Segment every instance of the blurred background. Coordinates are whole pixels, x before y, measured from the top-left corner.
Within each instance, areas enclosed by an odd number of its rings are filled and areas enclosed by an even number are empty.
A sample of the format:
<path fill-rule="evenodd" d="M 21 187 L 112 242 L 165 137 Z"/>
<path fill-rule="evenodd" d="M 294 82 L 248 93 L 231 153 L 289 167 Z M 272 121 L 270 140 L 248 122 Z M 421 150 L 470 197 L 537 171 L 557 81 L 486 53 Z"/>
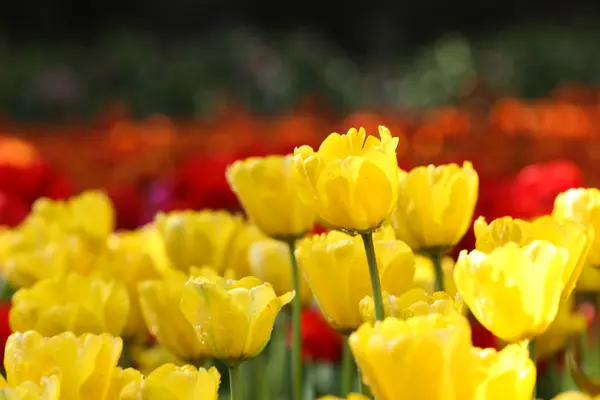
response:
<path fill-rule="evenodd" d="M 228 0 L 107 0 L 100 2 L 23 0 L 0 2 L 0 201 L 0 223 L 15 224 L 37 196 L 63 197 L 85 188 L 106 188 L 122 209 L 122 226 L 136 226 L 159 209 L 236 207 L 222 175 L 225 166 L 238 157 L 290 152 L 298 144 L 317 144 L 327 133 L 361 125 L 374 132 L 378 124 L 386 124 L 400 138 L 399 161 L 403 168 L 429 163 L 473 161 L 482 176 L 482 203 L 486 203 L 484 189 L 495 202 L 509 202 L 515 194 L 505 189 L 525 166 L 525 192 L 548 180 L 590 185 L 599 184 L 600 131 L 600 1 L 573 0 L 480 2 L 476 0 L 393 2 L 306 1 L 299 3 Z"/>

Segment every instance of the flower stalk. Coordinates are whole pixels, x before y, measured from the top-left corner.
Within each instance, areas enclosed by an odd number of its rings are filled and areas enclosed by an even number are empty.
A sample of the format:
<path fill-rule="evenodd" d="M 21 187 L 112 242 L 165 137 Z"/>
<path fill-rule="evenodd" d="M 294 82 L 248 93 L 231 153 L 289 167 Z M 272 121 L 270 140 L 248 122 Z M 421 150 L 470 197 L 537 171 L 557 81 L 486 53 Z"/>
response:
<path fill-rule="evenodd" d="M 384 309 L 382 293 L 380 280 L 373 240 L 373 236 L 371 232 L 361 234 L 366 254 L 368 265 L 372 289 L 372 294 L 374 305 L 375 317 L 378 322 L 384 319 Z"/>
<path fill-rule="evenodd" d="M 291 360 L 292 364 L 292 378 L 293 400 L 303 400 L 302 354 L 301 330 L 301 310 L 302 306 L 300 293 L 300 280 L 298 264 L 295 255 L 295 240 L 288 240 L 287 243 L 289 248 L 291 267 L 292 265 L 292 278 L 295 295 L 292 302 L 292 356 Z"/>

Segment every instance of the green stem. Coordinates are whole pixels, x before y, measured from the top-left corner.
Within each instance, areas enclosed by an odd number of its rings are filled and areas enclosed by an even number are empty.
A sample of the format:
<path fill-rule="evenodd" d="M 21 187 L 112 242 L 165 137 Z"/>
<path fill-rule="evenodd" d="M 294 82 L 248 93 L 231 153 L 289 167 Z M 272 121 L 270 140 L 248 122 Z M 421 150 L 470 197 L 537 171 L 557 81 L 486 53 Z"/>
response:
<path fill-rule="evenodd" d="M 372 289 L 372 295 L 374 303 L 375 316 L 376 320 L 380 321 L 384 319 L 384 311 L 383 300 L 379 275 L 373 241 L 372 233 L 366 233 L 361 235 L 363 241 L 367 259 Z"/>
<path fill-rule="evenodd" d="M 530 357 L 534 363 L 535 365 L 537 360 L 536 351 L 536 343 L 534 338 L 533 340 L 531 340 L 528 346 L 529 350 L 529 353 Z M 537 399 L 537 381 L 536 379 L 536 384 L 534 385 L 534 389 L 532 399 L 535 400 Z"/>
<path fill-rule="evenodd" d="M 237 366 L 229 366 L 229 374 L 230 396 L 230 400 L 236 400 L 240 398 L 237 393 L 236 389 L 239 382 L 239 370 L 240 372 L 239 365 Z"/>
<path fill-rule="evenodd" d="M 353 358 L 347 337 L 345 337 L 342 358 L 342 366 L 341 385 L 341 389 L 340 396 L 346 397 L 352 391 L 353 365 Z"/>
<path fill-rule="evenodd" d="M 357 365 L 357 388 L 359 393 L 360 393 L 369 399 L 373 399 L 374 398 L 368 386 L 364 385 L 362 381 L 362 374 L 360 369 Z"/>
<path fill-rule="evenodd" d="M 435 275 L 435 287 L 434 291 L 444 291 L 444 273 L 442 263 L 443 263 L 444 253 L 438 250 L 435 250 L 431 252 L 430 251 L 429 256 L 433 264 Z"/>
<path fill-rule="evenodd" d="M 301 327 L 301 307 L 302 309 L 301 299 L 299 269 L 295 255 L 295 240 L 289 240 L 288 244 L 292 269 L 292 275 L 293 287 L 295 294 L 292 304 L 292 360 L 292 378 L 293 400 L 303 400 L 302 356 Z"/>

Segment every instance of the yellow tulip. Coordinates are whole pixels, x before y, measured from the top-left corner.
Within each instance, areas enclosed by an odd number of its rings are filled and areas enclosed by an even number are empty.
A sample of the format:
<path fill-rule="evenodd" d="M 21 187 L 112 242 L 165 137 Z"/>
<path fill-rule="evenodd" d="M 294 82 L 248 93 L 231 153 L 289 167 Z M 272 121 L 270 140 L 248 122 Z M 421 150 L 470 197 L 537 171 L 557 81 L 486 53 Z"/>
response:
<path fill-rule="evenodd" d="M 194 277 L 203 277 L 212 278 L 221 276 L 227 279 L 236 279 L 237 276 L 234 270 L 230 269 L 225 270 L 225 271 L 222 275 L 218 273 L 216 269 L 210 266 L 205 266 L 199 267 L 193 266 L 190 267 L 189 276 Z"/>
<path fill-rule="evenodd" d="M 265 157 L 254 157 L 235 162 L 227 168 L 226 176 L 230 186 L 237 196 L 250 220 L 271 238 L 289 239 L 301 237 L 313 228 L 315 217 L 313 209 L 300 201 L 292 178 L 293 168 L 293 155 L 284 156 L 273 155 Z"/>
<path fill-rule="evenodd" d="M 39 220 L 45 223 L 57 224 L 67 231 L 74 234 L 80 235 L 93 241 L 102 242 L 114 230 L 115 218 L 115 212 L 110 198 L 104 193 L 97 191 L 87 191 L 66 201 L 56 200 L 52 200 L 45 198 L 38 199 L 32 206 L 32 211 L 25 223 L 35 220 Z"/>
<path fill-rule="evenodd" d="M 108 280 L 113 279 L 124 284 L 127 290 L 129 301 L 129 314 L 121 336 L 128 337 L 136 335 L 144 335 L 148 332 L 140 310 L 138 287 L 139 282 L 158 279 L 160 275 L 159 269 L 146 247 L 147 243 L 143 233 L 140 231 L 114 234 L 109 237 L 105 250 L 98 259 L 95 267 L 97 274 Z"/>
<path fill-rule="evenodd" d="M 553 400 L 600 400 L 600 396 L 597 396 L 593 397 L 588 395 L 584 393 L 573 391 L 567 391 L 569 392 L 564 392 L 553 398 Z"/>
<path fill-rule="evenodd" d="M 360 325 L 362 320 L 359 309 L 359 303 L 366 296 L 372 295 L 368 266 L 361 237 L 353 237 L 338 231 L 333 231 L 326 234 L 316 235 L 301 241 L 296 251 L 301 270 L 309 284 L 319 308 L 331 326 L 340 331 L 347 332 L 354 330 Z M 385 241 L 375 240 L 374 245 L 383 292 L 398 295 L 416 286 L 415 279 L 414 255 L 406 244 L 397 240 Z"/>
<path fill-rule="evenodd" d="M 476 249 L 488 253 L 494 249 L 508 243 L 516 243 L 522 246 L 530 243 L 535 240 L 546 240 L 558 247 L 562 247 L 568 251 L 568 262 L 565 266 L 562 279 L 565 286 L 563 297 L 568 297 L 574 289 L 590 250 L 592 242 L 589 231 L 583 226 L 578 223 L 568 220 L 560 222 L 551 216 L 542 216 L 531 222 L 505 217 L 493 220 L 488 226 L 483 217 L 479 217 L 474 225 L 474 229 L 476 240 Z"/>
<path fill-rule="evenodd" d="M 189 279 L 186 284 L 181 299 L 180 307 L 184 315 L 195 329 L 199 339 L 213 358 L 219 359 L 231 365 L 240 363 L 259 354 L 270 339 L 275 319 L 281 308 L 292 300 L 294 293 L 290 292 L 278 297 L 270 284 L 261 282 L 258 278 L 252 277 L 243 278 L 238 281 L 221 278 L 211 278 L 198 277 Z"/>
<path fill-rule="evenodd" d="M 225 256 L 223 267 L 217 269 L 225 276 L 228 271 L 232 271 L 236 278 L 239 278 L 251 275 L 251 270 L 249 262 L 249 247 L 256 241 L 267 238 L 256 226 L 247 224 L 243 219 L 239 218 L 236 221 L 237 227 L 236 232 L 229 243 Z"/>
<path fill-rule="evenodd" d="M 406 319 L 415 316 L 433 314 L 433 313 L 448 315 L 455 312 L 461 313 L 463 309 L 462 301 L 458 298 L 454 299 L 448 294 L 444 292 L 436 292 L 431 295 L 420 288 L 414 288 L 399 296 L 396 296 L 383 292 L 384 309 L 384 315 L 395 317 L 401 319 Z M 375 322 L 374 304 L 371 295 L 362 299 L 358 307 L 364 321 Z"/>
<path fill-rule="evenodd" d="M 292 270 L 289 246 L 281 241 L 269 239 L 255 242 L 250 248 L 249 258 L 251 269 L 251 274 L 264 281 L 270 283 L 278 296 L 282 295 L 293 290 L 292 279 Z M 300 285 L 302 305 L 306 306 L 310 306 L 312 301 L 312 295 L 306 279 L 301 279 Z"/>
<path fill-rule="evenodd" d="M 404 241 L 414 250 L 452 247 L 460 241 L 469 228 L 478 196 L 479 179 L 470 162 L 465 162 L 462 167 L 455 164 L 437 166 L 418 167 L 405 174 L 401 175 L 398 201 L 391 215 L 391 220 L 396 231 L 397 238 Z"/>
<path fill-rule="evenodd" d="M 600 265 L 600 232 L 595 232 L 595 227 L 600 226 L 600 190 L 593 188 L 584 189 L 585 188 L 571 189 L 558 195 L 555 200 L 552 216 L 561 221 L 570 220 L 581 224 L 590 230 L 593 240 L 587 261 L 593 265 Z"/>
<path fill-rule="evenodd" d="M 81 237 L 70 234 L 56 226 L 42 223 L 30 223 L 21 226 L 12 231 L 2 234 L 3 248 L 0 254 L 0 268 L 3 274 L 13 287 L 18 288 L 31 286 L 40 280 L 60 276 L 72 271 L 87 274 L 90 270 L 94 256 L 87 247 Z"/>
<path fill-rule="evenodd" d="M 193 327 L 184 316 L 179 307 L 181 296 L 188 276 L 177 270 L 162 280 L 152 281 L 146 281 L 139 284 L 140 303 L 142 314 L 149 330 L 162 346 L 175 356 L 191 363 L 197 363 L 204 360 L 207 356 L 205 345 L 200 342 Z"/>
<path fill-rule="evenodd" d="M 469 321 L 459 313 L 445 315 L 434 313 L 402 320 L 391 317 L 374 323 L 366 323 L 350 336 L 349 343 L 364 380 L 378 400 L 413 399 L 429 399 L 492 400 L 499 399 L 530 400 L 535 382 L 535 368 L 524 345 L 509 345 L 499 352 L 492 349 L 477 349 L 471 345 Z"/>
<path fill-rule="evenodd" d="M 556 317 L 545 332 L 536 338 L 536 356 L 538 360 L 543 360 L 552 356 L 565 347 L 569 337 L 576 335 L 585 331 L 587 327 L 587 323 L 584 315 L 574 312 L 574 302 L 572 296 L 560 304 L 558 312 Z"/>
<path fill-rule="evenodd" d="M 140 345 L 130 347 L 130 353 L 138 370 L 143 374 L 147 375 L 159 367 L 164 364 L 170 363 L 178 365 L 182 365 L 184 364 L 162 346 L 160 345 L 149 347 L 144 346 L 146 345 Z"/>
<path fill-rule="evenodd" d="M 57 375 L 60 380 L 60 400 L 104 400 L 107 393 L 111 392 L 111 386 L 122 348 L 122 342 L 120 338 L 104 334 L 99 336 L 88 334 L 77 337 L 71 331 L 49 338 L 45 338 L 34 330 L 23 333 L 14 333 L 7 340 L 4 362 L 8 383 L 12 388 L 26 381 L 41 382 L 43 378 Z"/>
<path fill-rule="evenodd" d="M 7 382 L 0 375 L 0 399 L 5 400 L 60 400 L 60 379 L 54 375 L 49 377 L 42 377 L 40 385 L 30 381 L 26 381 L 13 388 L 8 386 Z"/>
<path fill-rule="evenodd" d="M 142 387 L 140 400 L 186 400 L 190 399 L 207 400 L 217 400 L 220 381 L 220 375 L 215 366 L 209 369 L 199 368 L 189 365 L 179 367 L 173 364 L 164 364 L 155 370 L 147 376 Z"/>
<path fill-rule="evenodd" d="M 590 265 L 585 265 L 582 270 L 581 274 L 576 287 L 578 292 L 600 292 L 600 269 Z"/>
<path fill-rule="evenodd" d="M 379 126 L 380 140 L 374 136 L 367 136 L 364 128 L 357 129 L 351 128 L 345 136 L 333 132 L 321 144 L 317 152 L 305 145 L 295 149 L 294 161 L 297 190 L 302 201 L 314 209 L 318 217 L 331 227 L 362 233 L 369 232 L 381 225 L 390 214 L 398 198 L 398 169 L 396 153 L 398 138 L 392 137 L 390 131 L 385 126 Z"/>
<path fill-rule="evenodd" d="M 347 397 L 343 398 L 341 398 L 334 396 L 329 395 L 320 397 L 319 400 L 369 400 L 369 397 L 366 396 L 361 394 L 355 393 L 350 393 Z"/>
<path fill-rule="evenodd" d="M 105 397 L 105 400 L 113 399 L 124 400 L 139 400 L 141 388 L 143 384 L 144 377 L 138 370 L 131 368 L 123 369 L 116 367 L 113 372 L 112 379 L 109 390 Z"/>
<path fill-rule="evenodd" d="M 473 360 L 468 321 L 460 315 L 446 316 L 438 314 L 414 317 L 405 321 L 391 317 L 373 324 L 365 323 L 355 332 L 350 335 L 349 344 L 364 381 L 378 400 L 415 399 L 455 399 L 468 400 L 473 398 L 475 384 L 470 376 Z"/>
<path fill-rule="evenodd" d="M 220 274 L 225 268 L 225 262 L 229 246 L 240 226 L 240 218 L 225 211 L 204 210 L 199 212 L 191 211 L 164 213 L 157 214 L 155 221 L 156 228 L 163 239 L 168 257 L 175 268 L 187 272 L 191 266 L 212 265 Z"/>
<path fill-rule="evenodd" d="M 23 288 L 16 292 L 12 299 L 13 306 L 9 317 L 11 330 L 23 332 L 30 330 L 35 330 L 45 336 L 52 336 L 63 332 L 70 331 L 78 335 L 89 333 L 99 334 L 106 333 L 117 336 L 121 333 L 127 320 L 129 305 L 129 300 L 126 288 L 122 284 L 115 281 L 108 282 L 99 278 L 85 277 L 73 273 L 67 276 L 40 281 L 30 288 Z"/>
<path fill-rule="evenodd" d="M 435 274 L 433 262 L 429 257 L 417 254 L 415 256 L 415 280 L 417 281 L 417 285 L 429 293 L 433 293 L 435 284 Z M 457 292 L 456 285 L 454 281 L 453 270 L 454 272 L 454 261 L 451 257 L 447 256 L 442 259 L 442 268 L 444 275 L 444 291 L 451 296 L 456 296 Z"/>
<path fill-rule="evenodd" d="M 515 342 L 536 337 L 544 332 L 556 316 L 564 286 L 562 276 L 568 256 L 567 250 L 557 247 L 546 241 L 535 241 L 523 247 L 510 243 L 494 250 L 488 254 L 475 250 L 471 252 L 462 251 L 455 267 L 454 276 L 458 291 L 470 309 L 481 324 L 498 337 L 508 342 Z"/>
<path fill-rule="evenodd" d="M 475 357 L 473 364 L 475 368 L 475 375 L 474 380 L 477 382 L 475 400 L 530 400 L 536 383 L 536 366 L 530 358 L 526 343 L 505 346 L 500 352 L 493 349 L 474 349 L 473 353 Z"/>

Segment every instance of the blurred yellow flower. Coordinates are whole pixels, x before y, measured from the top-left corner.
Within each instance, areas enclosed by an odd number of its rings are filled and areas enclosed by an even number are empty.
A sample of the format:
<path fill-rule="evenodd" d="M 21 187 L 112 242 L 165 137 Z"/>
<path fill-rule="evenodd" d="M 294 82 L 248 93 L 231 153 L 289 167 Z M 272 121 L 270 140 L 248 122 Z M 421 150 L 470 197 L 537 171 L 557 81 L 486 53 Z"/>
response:
<path fill-rule="evenodd" d="M 433 314 L 433 313 L 448 315 L 455 312 L 459 313 L 463 312 L 463 305 L 461 300 L 457 298 L 453 299 L 448 293 L 442 292 L 436 292 L 430 295 L 421 288 L 414 288 L 399 296 L 396 296 L 383 292 L 384 309 L 384 316 L 392 316 L 401 319 L 406 319 L 415 316 Z M 367 296 L 360 301 L 359 308 L 363 321 L 375 321 L 374 304 L 371 296 Z"/>
<path fill-rule="evenodd" d="M 600 396 L 597 396 L 593 397 L 588 395 L 584 393 L 573 391 L 567 391 L 569 392 L 564 392 L 553 398 L 553 400 L 600 400 Z"/>
<path fill-rule="evenodd" d="M 164 364 L 170 363 L 178 365 L 182 365 L 183 363 L 170 353 L 161 345 L 151 346 L 153 347 L 147 347 L 143 345 L 133 346 L 129 349 L 137 369 L 143 374 L 147 375 Z"/>
<path fill-rule="evenodd" d="M 473 363 L 475 370 L 474 379 L 477 383 L 475 400 L 531 400 L 536 381 L 536 366 L 530 358 L 526 343 L 508 345 L 498 352 L 494 349 L 481 349 L 475 348 L 473 352 L 475 359 Z"/>
<path fill-rule="evenodd" d="M 95 256 L 86 246 L 81 237 L 70 234 L 55 226 L 42 223 L 36 224 L 30 223 L 19 227 L 2 235 L 2 249 L 0 253 L 0 269 L 10 284 L 15 288 L 30 287 L 38 281 L 63 275 L 71 271 L 87 274 L 92 266 L 92 261 Z"/>
<path fill-rule="evenodd" d="M 578 292 L 600 292 L 600 269 L 590 265 L 584 265 L 579 279 L 576 286 Z"/>
<path fill-rule="evenodd" d="M 472 346 L 468 320 L 458 312 L 447 315 L 434 314 L 415 316 L 406 320 L 390 317 L 374 323 L 366 323 L 350 336 L 349 343 L 365 382 L 378 400 L 417 399 L 505 400 L 530 400 L 535 382 L 535 368 L 524 345 L 509 345 L 499 352 L 492 349 L 477 349 Z"/>
<path fill-rule="evenodd" d="M 431 258 L 419 254 L 415 254 L 415 278 L 417 285 L 429 293 L 433 293 L 435 284 L 435 272 L 433 263 Z M 456 285 L 454 281 L 454 261 L 451 257 L 447 256 L 442 259 L 442 268 L 444 275 L 444 291 L 454 297 L 457 293 Z"/>
<path fill-rule="evenodd" d="M 236 225 L 235 216 L 225 211 L 204 210 L 198 212 L 194 211 L 172 212 L 167 214 L 158 213 L 155 218 L 155 223 L 158 231 L 164 240 L 168 256 L 174 267 L 186 272 L 192 266 L 210 265 L 218 268 L 222 266 L 228 244 L 235 233 Z"/>
<path fill-rule="evenodd" d="M 231 269 L 227 269 L 222 275 L 218 273 L 216 269 L 210 266 L 205 266 L 199 267 L 194 266 L 190 267 L 189 276 L 192 277 L 203 277 L 212 278 L 221 276 L 227 279 L 236 279 L 236 275 L 235 271 Z"/>
<path fill-rule="evenodd" d="M 259 354 L 270 339 L 275 319 L 281 308 L 292 300 L 294 293 L 290 292 L 278 297 L 270 284 L 261 282 L 257 277 L 245 277 L 238 281 L 221 278 L 212 278 L 198 277 L 189 279 L 186 284 L 181 299 L 180 307 L 184 315 L 195 329 L 201 344 L 205 346 L 210 356 L 232 365 L 240 363 Z"/>
<path fill-rule="evenodd" d="M 281 156 L 275 155 L 264 157 L 254 157 L 243 160 L 238 160 L 227 168 L 226 176 L 230 186 L 237 196 L 250 220 L 270 237 L 284 239 L 298 238 L 312 230 L 314 224 L 315 216 L 313 209 L 300 201 L 292 178 L 293 168 L 293 155 Z"/>
<path fill-rule="evenodd" d="M 184 286 L 187 280 L 187 276 L 179 271 L 174 271 L 173 273 L 161 280 L 143 282 L 139 284 L 140 306 L 145 321 L 152 335 L 156 337 L 159 343 L 166 349 L 175 356 L 191 363 L 197 363 L 203 361 L 207 356 L 206 346 L 199 340 L 193 327 L 184 316 L 179 307 Z"/>
<path fill-rule="evenodd" d="M 60 379 L 54 375 L 49 377 L 42 377 L 40 385 L 37 384 L 31 381 L 26 381 L 19 384 L 15 387 L 9 387 L 7 383 L 1 375 L 0 378 L 0 399 L 5 400 L 60 400 Z"/>
<path fill-rule="evenodd" d="M 129 300 L 126 288 L 121 283 L 114 281 L 105 281 L 99 278 L 81 276 L 72 272 L 68 276 L 40 281 L 30 288 L 22 288 L 14 294 L 9 318 L 11 329 L 15 331 L 24 332 L 30 330 L 35 330 L 45 336 L 53 336 L 63 332 L 71 331 L 77 335 L 88 333 L 100 334 L 107 333 L 116 336 L 120 335 L 127 321 L 129 306 Z"/>
<path fill-rule="evenodd" d="M 476 248 L 482 252 L 489 253 L 494 249 L 508 243 L 516 243 L 522 246 L 530 243 L 535 240 L 546 240 L 558 247 L 562 247 L 568 251 L 568 261 L 565 266 L 562 278 L 565 288 L 563 294 L 564 298 L 568 297 L 574 289 L 590 250 L 592 242 L 589 231 L 583 226 L 578 223 L 567 220 L 560 222 L 551 216 L 542 216 L 531 222 L 505 217 L 494 220 L 488 225 L 483 217 L 479 217 L 474 224 L 474 229 L 476 240 Z"/>
<path fill-rule="evenodd" d="M 413 250 L 452 247 L 460 241 L 469 228 L 478 196 L 479 181 L 477 172 L 473 168 L 470 162 L 465 162 L 462 167 L 455 164 L 436 166 L 431 165 L 414 168 L 410 172 L 401 174 L 398 201 L 391 215 L 391 219 L 398 239 L 405 241 Z"/>
<path fill-rule="evenodd" d="M 369 397 L 366 396 L 358 393 L 352 393 L 347 396 L 348 397 L 342 398 L 341 398 L 334 396 L 329 395 L 320 397 L 319 400 L 369 400 Z"/>
<path fill-rule="evenodd" d="M 49 224 L 57 224 L 70 233 L 82 236 L 93 241 L 100 243 L 114 230 L 115 218 L 115 212 L 110 198 L 102 192 L 96 191 L 88 191 L 76 196 L 72 197 L 68 200 L 64 201 L 45 198 L 38 199 L 32 206 L 32 211 L 25 223 L 35 220 L 39 220 Z"/>
<path fill-rule="evenodd" d="M 23 333 L 14 333 L 7 340 L 4 362 L 9 386 L 14 387 L 26 381 L 41 382 L 43 378 L 55 375 L 60 379 L 60 400 L 104 400 L 107 393 L 111 391 L 112 382 L 122 348 L 122 342 L 120 338 L 111 336 L 107 334 L 99 335 L 86 334 L 78 337 L 69 331 L 50 338 L 45 338 L 34 330 Z"/>
<path fill-rule="evenodd" d="M 294 161 L 297 190 L 302 201 L 313 208 L 319 218 L 332 227 L 360 233 L 368 232 L 378 227 L 390 214 L 398 198 L 398 169 L 396 153 L 398 138 L 392 137 L 390 131 L 385 126 L 379 126 L 379 139 L 374 136 L 367 136 L 364 127 L 357 130 L 353 128 L 343 135 L 332 133 L 322 143 L 316 153 L 310 146 L 305 145 L 295 149 Z"/>
<path fill-rule="evenodd" d="M 267 239 L 255 242 L 250 248 L 249 258 L 251 269 L 251 275 L 271 284 L 277 295 L 280 296 L 293 290 L 292 279 L 292 270 L 289 247 L 286 243 L 272 239 Z M 304 306 L 310 306 L 312 301 L 312 295 L 306 279 L 300 279 L 301 301 Z"/>
<path fill-rule="evenodd" d="M 515 342 L 536 337 L 544 332 L 556 316 L 564 285 L 561 278 L 568 258 L 568 251 L 545 241 L 535 241 L 523 247 L 513 243 L 495 249 L 488 254 L 475 250 L 471 252 L 462 251 L 455 267 L 454 276 L 458 291 L 470 309 L 481 324 L 498 337 L 508 342 Z"/>
<path fill-rule="evenodd" d="M 567 339 L 572 336 L 576 335 L 585 331 L 587 327 L 587 323 L 584 315 L 574 311 L 574 302 L 572 297 L 570 297 L 560 304 L 557 315 L 546 331 L 541 335 L 536 338 L 536 356 L 538 360 L 544 360 L 554 355 L 566 346 Z"/>
<path fill-rule="evenodd" d="M 236 221 L 237 227 L 235 235 L 232 238 L 227 248 L 223 267 L 218 269 L 225 277 L 228 271 L 233 271 L 236 278 L 239 278 L 251 275 L 251 270 L 249 262 L 249 247 L 256 241 L 267 238 L 256 226 L 247 224 L 243 219 L 237 217 Z"/>
<path fill-rule="evenodd" d="M 326 234 L 316 235 L 301 241 L 296 251 L 301 270 L 308 282 L 319 308 L 332 327 L 340 331 L 347 332 L 354 330 L 360 325 L 362 320 L 359 309 L 359 303 L 366 296 L 372 295 L 368 267 L 363 245 L 360 236 L 353 237 L 338 231 L 333 231 Z M 414 255 L 408 246 L 403 242 L 396 240 L 381 241 L 375 239 L 374 244 L 383 292 L 398 295 L 416 286 L 415 279 Z"/>
<path fill-rule="evenodd" d="M 143 383 L 144 377 L 138 370 L 131 368 L 123 369 L 116 367 L 113 372 L 112 379 L 109 390 L 105 396 L 105 400 L 115 399 L 122 400 L 139 400 L 140 391 Z"/>
<path fill-rule="evenodd" d="M 142 230 L 133 232 L 116 233 L 110 236 L 103 252 L 98 259 L 95 267 L 98 275 L 108 280 L 113 279 L 124 284 L 127 290 L 129 301 L 129 312 L 125 327 L 121 336 L 127 337 L 147 334 L 147 328 L 140 311 L 138 285 L 142 281 L 159 279 L 160 275 L 159 269 L 146 247 L 148 243 Z"/>
<path fill-rule="evenodd" d="M 600 226 L 600 190 L 593 188 L 579 188 L 575 189 L 570 189 L 560 194 L 556 197 L 552 214 L 559 221 L 571 220 L 581 224 L 591 231 L 591 237 L 593 240 L 587 261 L 593 265 L 600 265 L 600 232 L 595 232 L 595 227 Z"/>
<path fill-rule="evenodd" d="M 147 376 L 142 387 L 140 400 L 188 400 L 192 399 L 205 400 L 217 400 L 220 381 L 220 375 L 215 366 L 209 369 L 199 368 L 189 365 L 179 367 L 173 364 L 164 364 L 155 370 Z"/>

